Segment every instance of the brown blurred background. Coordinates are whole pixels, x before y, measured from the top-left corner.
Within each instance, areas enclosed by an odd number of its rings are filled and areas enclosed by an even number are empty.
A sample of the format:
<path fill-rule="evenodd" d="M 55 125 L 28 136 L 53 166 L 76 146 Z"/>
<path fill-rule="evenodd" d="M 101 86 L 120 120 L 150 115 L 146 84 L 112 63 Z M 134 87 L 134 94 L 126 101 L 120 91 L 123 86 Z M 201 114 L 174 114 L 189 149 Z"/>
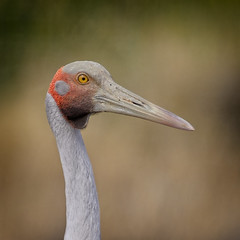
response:
<path fill-rule="evenodd" d="M 240 151 L 239 147 L 240 121 L 240 2 L 215 0 L 171 2 L 163 1 L 93 1 L 15 1 L 0 0 L 0 47 L 1 51 L 0 84 L 1 113 L 0 124 L 0 239 L 9 240 L 24 240 L 28 239 L 51 240 L 63 239 L 65 223 L 64 181 L 55 141 L 47 122 L 45 112 L 45 95 L 52 77 L 60 66 L 76 60 L 91 60 L 99 62 L 107 68 L 118 83 L 149 100 L 181 116 L 193 124 L 196 132 L 186 132 L 162 126 L 146 121 L 113 114 L 102 114 L 93 116 L 86 130 L 82 132 L 94 170 L 101 208 L 101 221 L 102 239 L 109 240 L 132 239 L 193 240 L 233 240 L 240 239 Z"/>

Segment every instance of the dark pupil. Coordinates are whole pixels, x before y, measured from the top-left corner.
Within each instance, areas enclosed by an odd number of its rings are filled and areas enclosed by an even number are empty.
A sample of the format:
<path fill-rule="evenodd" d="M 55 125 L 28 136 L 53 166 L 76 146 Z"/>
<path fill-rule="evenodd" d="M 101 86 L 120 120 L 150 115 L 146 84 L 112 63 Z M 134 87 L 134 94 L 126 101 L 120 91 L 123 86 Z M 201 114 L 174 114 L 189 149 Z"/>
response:
<path fill-rule="evenodd" d="M 85 81 L 85 77 L 82 77 L 82 80 Z"/>

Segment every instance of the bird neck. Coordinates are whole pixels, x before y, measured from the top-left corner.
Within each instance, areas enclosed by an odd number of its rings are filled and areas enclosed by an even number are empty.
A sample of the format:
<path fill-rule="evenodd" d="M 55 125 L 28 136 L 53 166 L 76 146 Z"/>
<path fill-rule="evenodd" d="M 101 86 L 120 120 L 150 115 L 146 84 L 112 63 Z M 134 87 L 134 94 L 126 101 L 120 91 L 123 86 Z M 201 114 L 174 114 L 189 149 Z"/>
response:
<path fill-rule="evenodd" d="M 80 131 L 72 127 L 63 117 L 51 95 L 47 93 L 46 102 L 46 109 L 49 123 L 55 136 L 59 152 L 63 170 L 65 182 L 66 208 L 66 227 L 64 240 L 80 240 L 84 239 L 89 240 L 100 240 L 100 222 L 99 205 L 96 188 L 92 167 L 85 148 L 84 143 Z"/>

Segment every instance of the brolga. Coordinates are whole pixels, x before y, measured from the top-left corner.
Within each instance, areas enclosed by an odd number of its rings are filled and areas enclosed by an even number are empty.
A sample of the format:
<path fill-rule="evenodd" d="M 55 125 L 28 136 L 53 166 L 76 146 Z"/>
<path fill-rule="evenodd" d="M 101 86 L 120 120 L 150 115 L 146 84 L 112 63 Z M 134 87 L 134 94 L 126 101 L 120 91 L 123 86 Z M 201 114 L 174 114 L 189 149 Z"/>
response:
<path fill-rule="evenodd" d="M 60 156 L 65 182 L 66 210 L 66 226 L 64 240 L 100 240 L 100 214 L 98 198 L 92 167 L 79 129 L 82 129 L 86 127 L 91 114 L 102 112 L 112 112 L 137 117 L 184 130 L 195 130 L 188 122 L 172 113 L 148 101 L 120 86 L 114 82 L 109 72 L 101 65 L 95 62 L 89 61 L 76 61 L 60 68 L 56 73 L 51 83 L 46 96 L 46 109 L 48 121 L 55 136 Z"/>

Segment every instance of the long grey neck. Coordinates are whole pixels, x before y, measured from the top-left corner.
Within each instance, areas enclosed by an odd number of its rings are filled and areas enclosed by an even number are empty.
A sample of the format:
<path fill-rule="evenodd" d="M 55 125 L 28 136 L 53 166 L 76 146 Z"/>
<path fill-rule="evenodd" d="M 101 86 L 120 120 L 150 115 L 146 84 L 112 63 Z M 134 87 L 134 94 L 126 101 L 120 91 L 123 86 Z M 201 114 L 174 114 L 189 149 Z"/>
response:
<path fill-rule="evenodd" d="M 55 135 L 62 165 L 65 181 L 66 207 L 66 227 L 64 240 L 100 240 L 100 220 L 99 205 L 96 188 L 94 177 L 91 164 L 86 151 L 80 131 L 72 127 L 63 117 L 57 106 L 55 101 L 49 93 L 47 93 L 46 100 L 46 110 L 49 123 L 54 134 Z"/>

